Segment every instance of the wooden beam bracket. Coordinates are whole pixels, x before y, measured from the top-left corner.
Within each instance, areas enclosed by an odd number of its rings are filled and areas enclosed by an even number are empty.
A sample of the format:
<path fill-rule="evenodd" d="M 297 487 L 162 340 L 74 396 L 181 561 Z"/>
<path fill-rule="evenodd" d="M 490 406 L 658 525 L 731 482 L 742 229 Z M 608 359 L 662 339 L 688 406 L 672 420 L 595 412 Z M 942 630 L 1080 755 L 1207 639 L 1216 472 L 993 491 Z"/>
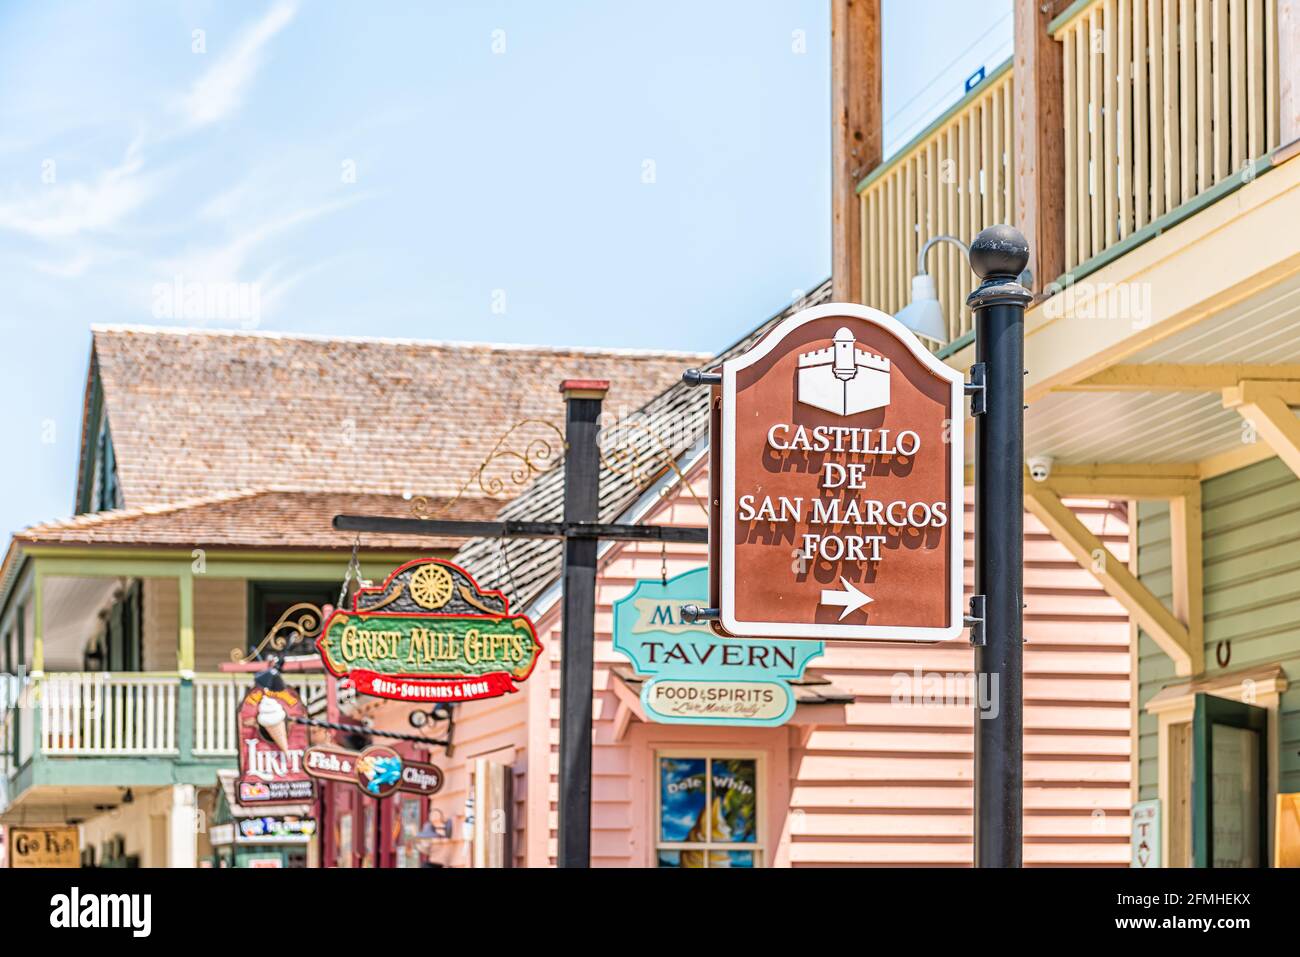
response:
<path fill-rule="evenodd" d="M 1250 431 L 1243 437 L 1249 441 L 1261 438 L 1292 470 L 1296 475 L 1300 477 L 1300 421 L 1291 408 L 1300 404 L 1300 382 L 1269 380 L 1246 380 L 1222 391 L 1224 408 L 1236 409 Z"/>
<path fill-rule="evenodd" d="M 1104 590 L 1121 604 L 1138 624 L 1174 662 L 1176 675 L 1185 676 L 1198 674 L 1203 668 L 1203 643 L 1200 639 L 1199 588 L 1194 602 L 1184 599 L 1189 609 L 1195 608 L 1198 618 L 1191 626 L 1178 619 L 1079 519 L 1051 488 L 1032 482 L 1025 486 L 1025 506 L 1069 552 L 1080 566 L 1090 571 Z M 1199 584 L 1199 561 L 1196 574 L 1186 571 L 1185 582 Z M 1199 528 L 1196 545 L 1199 556 Z"/>

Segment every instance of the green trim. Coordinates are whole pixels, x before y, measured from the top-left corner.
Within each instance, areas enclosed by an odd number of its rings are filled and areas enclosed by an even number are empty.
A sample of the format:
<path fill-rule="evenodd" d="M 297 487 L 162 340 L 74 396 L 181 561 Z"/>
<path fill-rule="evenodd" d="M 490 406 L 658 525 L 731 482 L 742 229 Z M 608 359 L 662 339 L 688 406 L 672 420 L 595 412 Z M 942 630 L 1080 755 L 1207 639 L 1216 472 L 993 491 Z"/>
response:
<path fill-rule="evenodd" d="M 1057 33 L 1087 9 L 1098 4 L 1099 0 L 1076 0 L 1048 24 L 1047 34 L 1055 40 Z"/>
<path fill-rule="evenodd" d="M 30 757 L 27 761 L 13 772 L 9 779 L 9 790 L 10 798 L 9 807 L 11 807 L 18 797 L 32 786 L 35 772 L 34 766 L 36 762 L 34 757 Z"/>
<path fill-rule="evenodd" d="M 180 672 L 192 672 L 194 667 L 194 650 L 195 640 L 194 617 L 194 578 L 192 570 L 188 567 L 178 578 L 179 588 L 177 665 Z"/>
<path fill-rule="evenodd" d="M 66 557 L 36 556 L 33 560 L 40 574 L 47 576 L 82 577 L 125 577 L 181 579 L 188 575 L 212 579 L 239 579 L 246 578 L 285 581 L 341 581 L 348 562 L 348 556 L 340 552 L 295 561 L 251 559 L 235 560 L 216 560 L 208 554 L 204 573 L 198 574 L 193 572 L 189 555 L 167 559 L 143 559 L 117 555 L 102 555 L 94 557 Z M 427 553 L 415 553 L 396 555 L 359 555 L 363 568 L 372 567 L 386 572 L 408 560 L 445 554 L 447 550 L 440 549 Z"/>
<path fill-rule="evenodd" d="M 1248 180 L 1240 172 L 1227 178 L 1136 231 L 1092 258 L 1057 278 L 1054 284 L 1063 289 L 1097 271 L 1134 249 L 1184 221 L 1272 169 L 1272 161 L 1269 153 L 1250 162 L 1250 174 Z"/>
<path fill-rule="evenodd" d="M 43 672 L 43 630 L 44 622 L 43 575 L 38 567 L 34 578 L 32 599 L 34 603 L 33 612 L 33 650 L 31 662 L 31 670 L 38 673 Z"/>
<path fill-rule="evenodd" d="M 24 547 L 24 554 L 32 558 L 59 559 L 84 559 L 96 562 L 150 560 L 168 561 L 188 565 L 193 561 L 193 548 L 171 549 L 128 547 L 117 545 L 102 547 L 90 546 L 30 545 Z M 205 550 L 205 560 L 208 564 L 254 560 L 261 562 L 268 561 L 300 562 L 311 561 L 330 563 L 350 558 L 350 550 L 342 548 L 334 550 L 305 549 L 294 551 L 262 551 L 252 548 L 240 549 L 226 548 Z M 438 548 L 418 551 L 359 551 L 359 561 L 383 564 L 393 562 L 400 564 L 415 558 L 427 557 L 431 554 L 453 554 L 456 549 Z"/>
<path fill-rule="evenodd" d="M 176 739 L 178 751 L 178 762 L 185 763 L 194 760 L 192 752 L 194 746 L 196 730 L 195 709 L 195 690 L 192 680 L 182 678 L 179 687 L 176 709 Z"/>
<path fill-rule="evenodd" d="M 926 127 L 858 183 L 855 193 L 860 194 L 868 187 L 904 159 L 923 142 L 971 104 L 975 100 L 985 95 L 988 87 L 1012 68 L 1013 58 L 1009 58 L 984 77 L 981 82 Z"/>
<path fill-rule="evenodd" d="M 975 339 L 975 332 L 973 328 L 971 330 L 944 346 L 935 353 L 936 357 L 940 359 L 945 359 L 959 352 L 966 347 L 974 343 Z"/>
<path fill-rule="evenodd" d="M 35 557 L 34 561 L 38 581 L 43 577 L 126 577 L 149 578 L 179 578 L 188 572 L 190 567 L 188 561 L 182 560 L 167 561 L 107 559 L 98 561 L 72 558 Z"/>
<path fill-rule="evenodd" d="M 83 425 L 82 446 L 85 451 L 79 463 L 79 487 L 76 495 L 75 514 L 82 514 L 90 511 L 90 497 L 93 485 L 94 466 L 98 451 L 98 437 L 103 407 L 103 391 L 92 343 L 90 399 L 91 405 L 87 421 Z"/>
<path fill-rule="evenodd" d="M 129 787 L 186 784 L 210 787 L 216 785 L 216 770 L 236 767 L 236 757 L 193 758 L 182 760 L 175 756 L 92 757 L 80 756 L 74 758 L 42 756 L 33 763 L 32 786 L 68 786 L 87 785 Z M 20 793 L 15 789 L 15 802 Z"/>

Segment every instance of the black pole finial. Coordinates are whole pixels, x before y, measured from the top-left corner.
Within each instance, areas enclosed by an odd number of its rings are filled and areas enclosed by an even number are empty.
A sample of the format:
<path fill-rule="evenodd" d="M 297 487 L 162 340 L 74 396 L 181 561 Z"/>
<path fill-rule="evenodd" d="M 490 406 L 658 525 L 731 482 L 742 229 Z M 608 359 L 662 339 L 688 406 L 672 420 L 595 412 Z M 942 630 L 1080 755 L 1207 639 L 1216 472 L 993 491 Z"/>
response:
<path fill-rule="evenodd" d="M 1028 262 L 1029 253 L 1027 240 L 1019 230 L 1007 224 L 998 224 L 986 228 L 979 233 L 970 246 L 969 257 L 972 269 L 981 280 L 980 285 L 967 297 L 966 304 L 972 311 L 999 304 L 1014 304 L 1023 308 L 1033 300 L 1033 295 L 1020 281 L 1020 277 Z"/>
<path fill-rule="evenodd" d="M 1028 264 L 1029 248 L 1025 236 L 1013 226 L 1006 224 L 997 224 L 986 228 L 979 233 L 971 244 L 969 253 L 971 268 L 982 281 L 993 279 L 1017 279 Z"/>

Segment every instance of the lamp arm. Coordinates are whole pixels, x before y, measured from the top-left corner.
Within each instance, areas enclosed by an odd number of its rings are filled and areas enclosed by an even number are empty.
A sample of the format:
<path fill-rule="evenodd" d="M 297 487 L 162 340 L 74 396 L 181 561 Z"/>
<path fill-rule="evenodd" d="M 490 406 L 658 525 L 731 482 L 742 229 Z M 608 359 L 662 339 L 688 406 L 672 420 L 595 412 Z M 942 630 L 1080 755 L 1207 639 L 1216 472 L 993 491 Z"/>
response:
<path fill-rule="evenodd" d="M 961 249 L 969 264 L 969 246 L 956 237 L 948 234 L 941 234 L 929 238 L 923 245 L 918 256 L 917 275 L 926 274 L 925 260 L 928 252 L 934 245 L 940 242 L 948 242 L 956 245 Z"/>

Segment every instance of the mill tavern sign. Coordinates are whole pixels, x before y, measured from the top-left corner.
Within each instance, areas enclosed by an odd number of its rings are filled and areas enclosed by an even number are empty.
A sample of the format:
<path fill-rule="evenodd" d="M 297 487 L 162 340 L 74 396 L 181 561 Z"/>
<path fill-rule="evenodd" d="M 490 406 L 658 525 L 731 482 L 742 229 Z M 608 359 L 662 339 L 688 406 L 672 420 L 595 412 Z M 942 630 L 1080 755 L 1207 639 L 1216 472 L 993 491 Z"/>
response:
<path fill-rule="evenodd" d="M 963 487 L 962 375 L 930 354 L 908 330 L 879 310 L 836 303 L 808 309 L 782 321 L 750 351 L 723 363 L 719 414 L 715 419 L 713 459 L 720 467 L 715 603 L 724 632 L 739 636 L 898 641 L 939 641 L 956 637 L 962 629 Z"/>

